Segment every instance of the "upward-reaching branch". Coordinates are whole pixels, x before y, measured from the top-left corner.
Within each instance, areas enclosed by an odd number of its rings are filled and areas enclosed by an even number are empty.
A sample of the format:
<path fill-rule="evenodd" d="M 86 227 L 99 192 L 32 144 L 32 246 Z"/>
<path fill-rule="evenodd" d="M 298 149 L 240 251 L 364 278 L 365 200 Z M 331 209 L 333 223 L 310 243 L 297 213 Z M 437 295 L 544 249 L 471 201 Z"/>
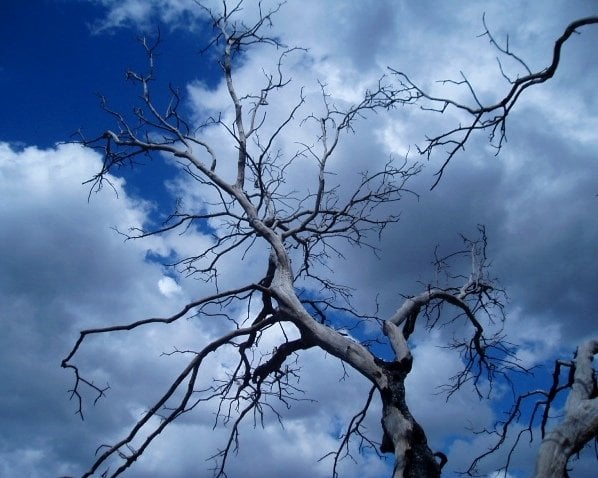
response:
<path fill-rule="evenodd" d="M 339 184 L 328 185 L 329 159 L 335 153 L 342 136 L 364 114 L 384 106 L 379 99 L 386 87 L 380 84 L 377 91 L 367 93 L 359 104 L 342 108 L 335 106 L 323 90 L 325 114 L 317 119 L 322 129 L 311 144 L 302 146 L 286 160 L 275 150 L 278 137 L 294 123 L 301 125 L 316 118 L 311 114 L 296 120 L 305 102 L 303 93 L 278 124 L 269 125 L 268 134 L 263 134 L 268 106 L 278 90 L 290 84 L 284 73 L 284 60 L 297 49 L 284 49 L 273 73 L 264 73 L 265 83 L 258 94 L 239 95 L 236 87 L 236 64 L 245 49 L 255 44 L 266 44 L 278 49 L 283 45 L 266 31 L 278 7 L 266 13 L 259 9 L 257 20 L 249 26 L 239 19 L 242 1 L 230 9 L 225 1 L 223 12 L 210 12 L 216 34 L 211 46 L 219 51 L 223 77 L 233 111 L 232 119 L 224 113 L 204 119 L 197 128 L 180 112 L 181 99 L 177 90 L 170 87 L 172 98 L 164 112 L 158 107 L 152 94 L 157 43 L 142 41 L 148 61 L 147 73 L 128 71 L 127 78 L 141 88 L 141 104 L 133 109 L 132 118 L 109 107 L 104 99 L 101 105 L 116 122 L 117 127 L 82 143 L 103 153 L 103 169 L 91 180 L 96 188 L 120 165 L 134 162 L 138 156 L 154 154 L 172 156 L 195 182 L 198 197 L 216 196 L 197 205 L 180 203 L 162 226 L 133 228 L 126 237 L 137 239 L 176 230 L 188 231 L 192 227 L 211 238 L 207 245 L 191 256 L 177 257 L 173 263 L 189 274 L 198 274 L 215 285 L 217 291 L 191 302 L 170 317 L 138 320 L 128 324 L 84 330 L 62 365 L 76 374 L 73 396 L 79 399 L 79 410 L 82 414 L 80 387 L 89 386 L 101 397 L 107 392 L 83 377 L 74 361 L 86 337 L 159 325 L 166 326 L 183 317 L 225 317 L 233 328 L 198 351 L 174 351 L 192 355 L 188 364 L 126 437 L 107 447 L 90 468 L 88 476 L 120 456 L 124 461 L 111 476 L 117 476 L 137 460 L 168 424 L 205 401 L 219 400 L 219 420 L 234 423 L 226 446 L 218 455 L 217 475 L 223 475 L 229 453 L 235 449 L 239 424 L 250 412 L 261 415 L 262 407 L 271 407 L 273 397 L 285 403 L 293 398 L 296 385 L 292 382 L 295 373 L 289 362 L 306 348 L 317 347 L 338 358 L 364 375 L 378 389 L 386 388 L 388 378 L 371 352 L 363 345 L 331 327 L 321 318 L 324 310 L 343 311 L 332 298 L 318 294 L 343 290 L 314 267 L 315 263 L 325 263 L 329 249 L 334 250 L 339 239 L 355 244 L 367 244 L 370 232 L 380 233 L 386 225 L 399 219 L 397 214 L 378 215 L 379 206 L 400 200 L 407 180 L 419 169 L 390 161 L 379 171 L 362 172 L 352 193 L 338 195 Z M 222 290 L 217 286 L 218 268 L 224 259 L 242 248 L 244 254 L 257 247 L 270 249 L 264 278 Z M 312 159 L 317 173 L 315 192 L 302 196 L 284 191 L 285 173 L 291 162 L 306 158 Z M 197 377 L 206 356 L 222 349 L 237 354 L 238 360 L 225 379 L 217 378 L 212 387 L 200 388 Z M 237 151 L 236 164 L 230 164 L 203 132 L 218 127 L 232 140 Z M 260 348 L 260 337 L 275 326 L 280 327 L 281 339 L 273 353 Z M 307 290 L 315 298 L 314 318 L 299 294 Z M 296 271 L 292 268 L 289 250 L 296 248 L 301 254 Z M 307 284 L 314 279 L 324 286 L 324 290 L 310 289 Z M 245 317 L 237 318 L 241 304 L 247 310 Z M 160 415 L 165 418 L 155 427 L 152 418 Z M 256 313 L 253 306 L 261 295 L 261 306 Z M 287 338 L 289 330 L 301 337 L 293 340 Z M 232 179 L 225 177 L 233 165 L 235 173 Z M 236 282 L 246 279 L 241 274 Z"/>
<path fill-rule="evenodd" d="M 464 367 L 452 381 L 448 394 L 471 381 L 481 397 L 479 383 L 518 368 L 502 335 L 502 292 L 488 275 L 485 230 L 480 228 L 480 240 L 466 240 L 464 250 L 436 260 L 438 270 L 446 272 L 450 258 L 465 258 L 472 263 L 468 276 L 447 274 L 447 283 L 429 283 L 418 295 L 408 298 L 389 320 L 352 310 L 349 290 L 330 274 L 330 254 L 340 255 L 339 241 L 372 248 L 386 226 L 399 220 L 396 204 L 407 191 L 409 179 L 420 171 L 406 159 L 374 162 L 368 171 L 355 171 L 355 181 L 334 181 L 331 157 L 339 154 L 342 139 L 366 114 L 398 104 L 412 104 L 425 99 L 442 111 L 450 106 L 464 111 L 474 118 L 472 123 L 430 140 L 425 153 L 445 143 L 454 148 L 439 173 L 474 130 L 501 131 L 500 147 L 506 118 L 523 89 L 552 77 L 557 66 L 562 43 L 579 27 L 596 21 L 587 19 L 572 25 L 555 46 L 554 68 L 514 81 L 511 94 L 494 106 L 482 106 L 466 78 L 461 82 L 469 88 L 476 105 L 472 107 L 425 94 L 402 73 L 395 71 L 401 87 L 392 88 L 382 80 L 355 105 L 337 104 L 322 84 L 323 113 L 304 112 L 306 99 L 303 88 L 272 125 L 268 113 L 280 90 L 291 84 L 283 65 L 288 56 L 302 50 L 286 47 L 270 33 L 271 19 L 281 5 L 265 12 L 259 4 L 256 19 L 248 25 L 242 17 L 242 0 L 232 4 L 223 1 L 222 12 L 205 9 L 212 20 L 215 36 L 209 46 L 219 58 L 228 109 L 197 120 L 185 119 L 180 107 L 183 97 L 171 86 L 167 109 L 158 107 L 153 93 L 156 43 L 142 42 L 148 61 L 147 73 L 129 71 L 126 77 L 141 89 L 140 103 L 129 116 L 102 104 L 117 126 L 82 144 L 102 152 L 104 160 L 100 171 L 91 181 L 96 189 L 120 166 L 145 155 L 169 156 L 192 181 L 192 202 L 177 201 L 176 210 L 160 225 L 140 225 L 126 235 L 138 239 L 177 230 L 182 233 L 192 230 L 206 240 L 198 241 L 196 250 L 172 259 L 179 271 L 202 278 L 215 287 L 168 317 L 133 320 L 129 324 L 85 329 L 61 365 L 76 375 L 72 393 L 82 414 L 82 390 L 86 385 L 100 398 L 108 391 L 83 376 L 75 362 L 84 343 L 99 334 L 123 332 L 144 327 L 166 327 L 184 317 L 219 322 L 220 335 L 194 350 L 175 350 L 164 355 L 180 354 L 190 358 L 185 366 L 123 438 L 105 447 L 85 476 L 105 468 L 103 475 L 117 476 L 133 464 L 169 424 L 206 402 L 216 402 L 216 425 L 231 425 L 224 447 L 214 455 L 216 476 L 224 476 L 228 457 L 237 449 L 240 424 L 250 416 L 262 424 L 265 408 L 280 417 L 276 405 L 288 406 L 298 392 L 296 357 L 308 349 L 318 348 L 355 370 L 372 384 L 365 407 L 350 422 L 332 468 L 353 435 L 362 436 L 362 423 L 374 393 L 378 393 L 382 403 L 382 453 L 393 452 L 395 460 L 393 478 L 438 478 L 446 458 L 428 447 L 426 435 L 407 405 L 405 382 L 413 361 L 409 343 L 418 320 L 430 328 L 447 325 L 462 319 L 466 332 L 448 345 L 460 352 Z M 277 50 L 278 59 L 271 72 L 261 71 L 262 84 L 252 92 L 240 94 L 238 64 L 248 48 L 262 44 Z M 365 340 L 352 339 L 343 329 L 359 320 L 368 320 L 372 335 L 395 350 L 391 361 L 377 356 Z M 233 365 L 200 385 L 199 372 L 210 353 L 225 352 Z M 295 151 L 282 150 L 281 135 L 292 135 L 291 125 L 306 129 L 316 122 L 314 138 L 284 142 L 297 145 Z M 257 251 L 256 258 L 263 259 L 261 279 L 238 269 L 240 260 Z M 223 261 L 235 262 L 225 270 L 231 275 L 225 288 L 217 284 Z M 222 137 L 232 142 L 236 154 L 230 159 L 218 143 Z M 298 161 L 306 171 L 298 180 L 289 174 Z M 265 334 L 277 344 L 265 349 Z M 588 382 L 581 370 L 579 384 Z M 510 49 L 498 49 L 510 56 Z"/>

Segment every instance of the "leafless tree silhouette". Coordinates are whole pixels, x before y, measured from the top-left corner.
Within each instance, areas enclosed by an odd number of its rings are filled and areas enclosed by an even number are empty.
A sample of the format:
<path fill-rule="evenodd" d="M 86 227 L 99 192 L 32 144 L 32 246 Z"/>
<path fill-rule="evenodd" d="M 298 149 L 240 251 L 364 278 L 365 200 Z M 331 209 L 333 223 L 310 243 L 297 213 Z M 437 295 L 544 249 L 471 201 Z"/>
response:
<path fill-rule="evenodd" d="M 115 121 L 117 127 L 82 143 L 101 152 L 104 159 L 102 170 L 90 181 L 92 189 L 102 188 L 117 167 L 136 163 L 137 158 L 154 154 L 171 155 L 197 183 L 198 195 L 215 198 L 199 204 L 181 204 L 162 226 L 151 229 L 134 229 L 125 234 L 135 239 L 196 227 L 211 233 L 211 243 L 191 256 L 178 257 L 173 265 L 179 270 L 214 284 L 213 293 L 189 303 L 170 317 L 146 319 L 123 325 L 83 330 L 62 365 L 76 375 L 72 394 L 83 417 L 83 387 L 91 388 L 99 399 L 107 392 L 81 373 L 74 359 L 88 337 L 175 322 L 186 317 L 221 317 L 230 330 L 198 350 L 186 351 L 190 360 L 160 397 L 120 441 L 100 447 L 96 460 L 84 475 L 117 476 L 130 467 L 169 424 L 207 401 L 219 401 L 217 422 L 230 425 L 229 439 L 216 454 L 215 476 L 225 476 L 226 464 L 238 444 L 239 424 L 250 416 L 259 422 L 278 399 L 285 406 L 294 400 L 297 383 L 293 357 L 315 347 L 337 358 L 372 382 L 364 404 L 348 425 L 334 456 L 333 475 L 337 475 L 337 462 L 349 453 L 349 442 L 354 438 L 378 453 L 393 453 L 395 461 L 393 477 L 439 477 L 447 457 L 428 446 L 425 433 L 406 405 L 405 379 L 413 366 L 409 340 L 418 322 L 432 328 L 460 320 L 466 333 L 448 345 L 460 353 L 465 367 L 449 384 L 449 393 L 470 382 L 482 396 L 478 381 L 507 374 L 518 367 L 498 325 L 489 335 L 486 325 L 503 322 L 503 292 L 490 275 L 483 227 L 478 238 L 464 238 L 464 249 L 437 259 L 438 280 L 422 286 L 420 294 L 406 298 L 391 318 L 359 313 L 351 306 L 349 290 L 330 274 L 326 275 L 326 263 L 340 243 L 375 248 L 375 242 L 386 227 L 400 218 L 387 207 L 409 193 L 409 179 L 420 171 L 405 159 L 388 161 L 380 170 L 359 172 L 355 187 L 349 193 L 334 181 L 330 162 L 346 132 L 352 131 L 356 121 L 371 112 L 413 103 L 436 109 L 458 108 L 471 115 L 472 121 L 429 140 L 423 152 L 429 156 L 438 146 L 450 148 L 438 176 L 475 131 L 488 130 L 499 148 L 503 141 L 507 117 L 525 89 L 550 78 L 557 68 L 562 44 L 581 26 L 598 22 L 597 17 L 574 22 L 556 42 L 553 62 L 546 70 L 515 79 L 509 95 L 492 106 L 481 105 L 465 76 L 459 83 L 471 89 L 474 107 L 427 95 L 403 73 L 393 70 L 398 87 L 385 78 L 357 104 L 338 107 L 325 85 L 321 85 L 322 114 L 302 112 L 305 101 L 302 91 L 283 119 L 272 124 L 268 111 L 278 92 L 291 82 L 285 75 L 285 61 L 303 50 L 285 46 L 280 39 L 268 34 L 272 19 L 280 7 L 258 13 L 255 22 L 244 23 L 241 3 L 225 3 L 221 12 L 206 9 L 216 33 L 208 49 L 218 55 L 233 114 L 213 113 L 198 121 L 184 117 L 180 92 L 171 87 L 171 100 L 166 107 L 159 106 L 152 95 L 157 42 L 142 41 L 149 65 L 146 72 L 128 71 L 127 78 L 141 90 L 140 103 L 130 116 L 120 113 L 103 101 L 103 107 Z M 237 65 L 248 48 L 270 46 L 280 58 L 273 72 L 264 74 L 263 86 L 251 94 L 241 94 L 235 77 Z M 220 264 L 233 253 L 268 250 L 261 278 L 223 290 L 218 283 Z M 215 381 L 207 388 L 200 388 L 198 376 L 208 356 L 222 349 L 237 357 L 225 380 Z M 378 342 L 387 343 L 395 353 L 392 361 L 377 356 L 368 342 L 360 342 L 345 334 L 363 320 L 379 326 Z M 294 155 L 283 155 L 279 141 L 295 123 L 317 127 L 318 132 L 311 142 L 299 141 Z M 365 433 L 361 425 L 376 393 L 382 400 L 382 427 L 376 440 Z M 303 192 L 287 188 L 288 171 L 301 160 L 313 181 Z M 234 157 L 222 155 L 207 134 L 217 128 L 225 132 L 234 148 Z M 260 349 L 260 338 L 277 327 L 282 341 L 271 351 Z M 452 264 L 463 260 L 471 265 L 467 274 L 452 273 Z M 501 47 L 487 30 L 486 34 L 501 53 L 516 58 L 507 47 Z M 587 363 L 583 373 L 578 365 L 579 383 L 587 383 Z M 108 464 L 119 458 L 118 468 L 109 471 Z"/>

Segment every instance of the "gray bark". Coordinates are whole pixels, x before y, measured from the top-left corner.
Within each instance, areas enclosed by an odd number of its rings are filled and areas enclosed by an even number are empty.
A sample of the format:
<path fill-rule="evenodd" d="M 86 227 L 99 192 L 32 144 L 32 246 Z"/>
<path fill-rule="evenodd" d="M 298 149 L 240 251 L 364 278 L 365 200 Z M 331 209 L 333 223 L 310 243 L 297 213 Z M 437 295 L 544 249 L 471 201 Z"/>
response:
<path fill-rule="evenodd" d="M 404 381 L 411 368 L 411 360 L 400 362 L 393 362 L 385 364 L 385 373 L 388 378 L 388 387 L 381 391 L 383 406 L 382 424 L 384 432 L 383 442 L 381 448 L 383 452 L 393 452 L 395 456 L 395 463 L 392 478 L 438 478 L 441 474 L 441 467 L 437 461 L 433 452 L 428 446 L 426 436 L 422 428 L 412 416 L 406 404 Z"/>
<path fill-rule="evenodd" d="M 562 422 L 549 432 L 542 441 L 538 455 L 534 478 L 563 478 L 566 474 L 566 466 L 571 456 L 580 450 L 592 439 L 598 437 L 598 399 L 592 362 L 594 356 L 598 351 L 598 340 L 589 340 L 581 345 L 578 349 L 575 364 L 574 380 L 571 391 L 565 406 L 565 416 Z"/>

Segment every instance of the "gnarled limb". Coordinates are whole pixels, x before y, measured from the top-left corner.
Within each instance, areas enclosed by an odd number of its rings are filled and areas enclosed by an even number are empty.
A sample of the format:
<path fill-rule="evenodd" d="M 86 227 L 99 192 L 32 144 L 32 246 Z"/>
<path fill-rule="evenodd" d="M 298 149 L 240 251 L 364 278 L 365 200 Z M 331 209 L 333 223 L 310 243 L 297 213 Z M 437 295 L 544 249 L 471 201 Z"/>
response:
<path fill-rule="evenodd" d="M 461 256 L 471 257 L 471 274 L 460 287 L 431 287 L 416 296 L 407 298 L 393 316 L 383 323 L 383 332 L 388 337 L 395 354 L 395 360 L 391 362 L 379 361 L 387 378 L 387 386 L 380 390 L 383 406 L 382 426 L 384 432 L 381 451 L 394 453 L 396 462 L 393 477 L 438 477 L 446 461 L 446 456 L 429 448 L 424 431 L 412 415 L 407 405 L 404 381 L 411 369 L 413 360 L 408 341 L 414 331 L 417 319 L 427 318 L 428 326 L 435 327 L 441 319 L 439 311 L 443 304 L 451 305 L 461 312 L 454 317 L 442 320 L 449 322 L 461 316 L 471 324 L 473 331 L 471 338 L 455 344 L 454 348 L 463 350 L 465 366 L 449 389 L 449 394 L 460 388 L 466 381 L 473 380 L 475 388 L 484 371 L 491 382 L 494 373 L 503 373 L 516 364 L 504 358 L 498 337 L 486 337 L 484 327 L 477 314 L 483 313 L 492 321 L 492 308 L 502 308 L 499 298 L 502 291 L 494 285 L 488 275 L 488 264 L 486 256 L 487 241 L 484 228 L 480 226 L 480 240 L 473 241 L 463 238 L 468 248 L 448 256 L 453 258 Z M 437 260 L 437 266 L 447 269 L 447 258 Z M 496 348 L 500 353 L 492 354 Z M 456 279 L 448 275 L 449 279 Z"/>
<path fill-rule="evenodd" d="M 501 46 L 493 37 L 484 20 L 485 32 L 480 36 L 487 36 L 490 42 L 501 54 L 514 59 L 524 70 L 524 74 L 512 79 L 505 74 L 499 61 L 498 61 L 501 74 L 511 85 L 506 95 L 490 104 L 483 104 L 479 99 L 473 86 L 462 71 L 459 80 L 443 80 L 442 83 L 464 86 L 470 94 L 472 101 L 468 104 L 447 97 L 437 96 L 429 93 L 412 81 L 406 73 L 392 68 L 389 69 L 399 83 L 395 94 L 385 91 L 389 99 L 388 106 L 393 106 L 393 96 L 402 102 L 406 91 L 409 91 L 413 98 L 413 102 L 420 104 L 422 109 L 443 113 L 451 108 L 465 115 L 468 120 L 436 136 L 426 138 L 426 146 L 417 149 L 429 158 L 440 147 L 444 156 L 443 162 L 436 174 L 436 179 L 431 189 L 437 186 L 447 166 L 457 153 L 463 149 L 474 133 L 487 130 L 491 146 L 495 147 L 498 154 L 506 139 L 507 118 L 525 90 L 535 85 L 542 84 L 553 77 L 559 65 L 563 46 L 582 27 L 598 23 L 598 15 L 577 20 L 569 24 L 561 35 L 555 40 L 551 63 L 541 70 L 533 72 L 525 62 L 509 49 L 508 40 L 506 46 Z"/>

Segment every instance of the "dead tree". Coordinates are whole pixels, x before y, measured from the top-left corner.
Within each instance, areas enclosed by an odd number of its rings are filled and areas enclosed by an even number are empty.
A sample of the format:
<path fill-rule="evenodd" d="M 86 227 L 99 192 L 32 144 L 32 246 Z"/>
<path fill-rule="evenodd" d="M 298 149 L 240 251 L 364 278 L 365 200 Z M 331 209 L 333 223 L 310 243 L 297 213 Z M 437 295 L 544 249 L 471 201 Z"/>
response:
<path fill-rule="evenodd" d="M 465 369 L 453 381 L 451 391 L 470 381 L 476 387 L 481 379 L 495 377 L 517 367 L 498 327 L 489 335 L 485 325 L 502 321 L 502 292 L 489 275 L 483 228 L 479 239 L 465 239 L 465 247 L 450 258 L 466 257 L 472 266 L 467 274 L 445 274 L 445 279 L 425 285 L 419 295 L 408 297 L 390 319 L 359 313 L 351 307 L 348 289 L 324 273 L 326 263 L 342 241 L 352 245 L 375 247 L 371 242 L 399 217 L 385 208 L 409 192 L 408 180 L 420 170 L 405 159 L 388 161 L 380 170 L 361 172 L 352 191 L 343 190 L 333 181 L 331 161 L 344 134 L 369 112 L 428 99 L 435 102 L 406 78 L 398 89 L 381 81 L 375 90 L 366 92 L 358 105 L 337 105 L 323 84 L 321 90 L 321 113 L 303 112 L 305 97 L 302 90 L 284 118 L 271 125 L 269 111 L 279 92 L 291 84 L 284 72 L 285 59 L 302 50 L 286 47 L 279 38 L 269 35 L 269 26 L 278 8 L 259 12 L 254 23 L 243 23 L 242 2 L 231 5 L 224 1 L 222 12 L 207 10 L 216 32 L 209 49 L 218 53 L 232 113 L 213 113 L 199 121 L 183 117 L 180 93 L 172 87 L 169 105 L 160 106 L 153 95 L 156 42 L 142 41 L 149 64 L 146 72 L 129 71 L 126 77 L 140 88 L 140 103 L 129 116 L 116 111 L 104 101 L 103 106 L 117 126 L 92 139 L 82 139 L 83 144 L 100 152 L 104 159 L 102 170 L 90 181 L 93 189 L 110 182 L 110 173 L 122 165 L 135 165 L 138 157 L 170 155 L 197 184 L 197 195 L 206 199 L 199 204 L 181 204 L 161 227 L 128 231 L 128 237 L 138 239 L 178 229 L 198 228 L 211 234 L 211 243 L 191 256 L 177 258 L 173 267 L 214 284 L 213 293 L 189 303 L 170 317 L 145 319 L 127 324 L 83 330 L 62 365 L 76 375 L 72 395 L 82 416 L 83 387 L 91 388 L 100 398 L 106 392 L 81 372 L 75 361 L 77 353 L 91 336 L 167 324 L 192 316 L 196 319 L 222 317 L 229 330 L 199 350 L 187 351 L 191 358 L 174 381 L 121 440 L 100 448 L 95 462 L 83 476 L 99 473 L 116 477 L 129 468 L 170 423 L 209 400 L 219 401 L 219 420 L 232 425 L 228 440 L 216 455 L 215 475 L 224 477 L 227 461 L 238 445 L 239 424 L 250 416 L 261 419 L 274 400 L 291 401 L 294 387 L 293 357 L 315 347 L 338 359 L 370 381 L 373 387 L 365 407 L 354 416 L 335 456 L 333 473 L 352 436 L 364 436 L 360 425 L 375 392 L 382 400 L 380 440 L 367 438 L 369 444 L 395 456 L 394 477 L 438 477 L 447 457 L 429 448 L 425 433 L 408 409 L 404 382 L 412 367 L 409 339 L 419 321 L 432 327 L 454 321 L 464 322 L 466 334 L 449 345 L 461 353 Z M 263 86 L 255 92 L 241 92 L 235 76 L 239 58 L 255 45 L 270 46 L 280 59 L 271 72 L 263 72 Z M 219 265 L 232 253 L 268 250 L 261 277 L 224 290 L 218 286 Z M 220 349 L 236 356 L 236 365 L 229 370 L 228 378 L 201 390 L 197 378 L 207 357 Z M 380 338 L 394 350 L 394 360 L 381 360 L 367 344 L 351 339 L 343 331 L 364 320 L 379 324 Z M 525 85 L 538 83 L 539 77 L 517 80 L 507 103 L 471 112 L 475 119 L 466 134 L 480 128 L 482 116 L 500 108 L 505 118 Z M 294 154 L 283 153 L 280 140 L 296 122 L 317 132 L 311 142 L 300 141 Z M 302 162 L 313 181 L 303 192 L 286 186 L 286 177 L 297 162 Z M 294 331 L 298 339 L 283 333 L 280 344 L 271 352 L 260 350 L 260 338 L 275 328 Z M 223 153 L 208 139 L 215 128 L 225 132 L 235 154 Z M 437 260 L 439 271 L 448 271 L 449 257 Z M 484 126 L 498 128 L 504 121 L 494 120 Z M 430 148 L 447 141 L 444 136 L 432 141 Z M 239 320 L 237 312 L 242 307 L 247 313 Z M 107 469 L 114 460 L 119 461 L 116 468 Z M 455 142 L 456 151 L 466 139 Z"/>
<path fill-rule="evenodd" d="M 558 374 L 554 374 L 555 380 L 547 399 L 544 415 L 547 418 L 552 403 L 558 392 L 566 388 L 570 390 L 565 407 L 565 414 L 561 422 L 546 434 L 544 430 L 544 420 L 542 430 L 543 438 L 540 448 L 534 476 L 538 478 L 560 478 L 566 476 L 567 465 L 570 458 L 577 453 L 592 440 L 598 440 L 598 390 L 596 373 L 592 364 L 593 358 L 598 352 L 598 340 L 590 340 L 582 344 L 577 350 L 574 361 L 563 364 L 570 369 L 569 380 L 565 387 L 559 387 L 558 380 Z"/>
<path fill-rule="evenodd" d="M 551 387 L 547 390 L 541 389 L 531 390 L 519 395 L 506 419 L 496 423 L 494 429 L 482 431 L 498 437 L 496 442 L 483 454 L 475 458 L 467 471 L 468 475 L 477 476 L 477 466 L 485 458 L 493 454 L 506 443 L 509 432 L 517 422 L 523 422 L 524 426 L 519 430 L 507 455 L 507 460 L 502 469 L 506 474 L 509 470 L 511 457 L 517 446 L 525 438 L 532 442 L 538 432 L 542 438 L 538 454 L 534 478 L 562 478 L 568 476 L 567 471 L 569 460 L 594 440 L 598 440 L 598 396 L 597 373 L 593 366 L 593 358 L 598 352 L 598 340 L 587 340 L 579 346 L 572 360 L 557 360 L 553 370 Z M 567 398 L 563 412 L 555 411 L 557 399 L 566 394 Z M 531 413 L 523 413 L 524 406 L 531 407 Z"/>
<path fill-rule="evenodd" d="M 508 471 L 512 453 L 524 434 L 533 439 L 535 422 L 540 415 L 540 432 L 542 440 L 537 462 L 535 477 L 567 477 L 567 464 L 572 455 L 576 454 L 590 442 L 598 439 L 598 403 L 596 399 L 596 373 L 592 365 L 593 356 L 598 353 L 596 340 L 590 340 L 579 346 L 575 359 L 571 362 L 557 361 L 553 375 L 553 383 L 550 390 L 535 390 L 519 395 L 507 419 L 496 424 L 496 428 L 488 432 L 498 435 L 498 440 L 487 452 L 475 458 L 466 473 L 470 475 L 476 475 L 477 466 L 481 460 L 497 451 L 505 442 L 511 426 L 522 417 L 529 419 L 527 426 L 519 432 L 503 470 Z M 577 20 L 569 24 L 555 42 L 550 64 L 539 71 L 534 71 L 509 46 L 508 37 L 504 44 L 497 40 L 483 18 L 484 30 L 482 37 L 486 37 L 499 54 L 497 61 L 501 75 L 509 85 L 506 95 L 489 104 L 483 104 L 479 99 L 474 87 L 463 72 L 458 80 L 446 79 L 439 83 L 461 86 L 470 94 L 471 101 L 467 103 L 455 101 L 451 98 L 430 94 L 416 84 L 403 72 L 391 68 L 392 73 L 398 82 L 397 92 L 399 104 L 407 89 L 423 110 L 443 114 L 449 110 L 458 111 L 465 120 L 435 136 L 427 137 L 419 152 L 429 159 L 438 153 L 443 159 L 432 188 L 437 186 L 448 164 L 477 132 L 486 132 L 490 143 L 499 153 L 507 139 L 507 120 L 515 105 L 526 89 L 545 82 L 552 78 L 557 71 L 565 43 L 584 26 L 598 24 L 598 16 L 593 16 Z M 548 432 L 549 413 L 553 408 L 555 398 L 564 391 L 569 391 L 564 418 Z M 506 73 L 501 62 L 501 57 L 511 58 L 521 69 L 521 73 L 514 77 Z M 528 416 L 522 413 L 522 404 L 530 398 L 543 397 L 535 402 L 532 413 Z M 565 384 L 559 384 L 560 372 L 563 367 L 570 368 L 569 378 Z M 388 105 L 392 106 L 392 92 Z"/>

